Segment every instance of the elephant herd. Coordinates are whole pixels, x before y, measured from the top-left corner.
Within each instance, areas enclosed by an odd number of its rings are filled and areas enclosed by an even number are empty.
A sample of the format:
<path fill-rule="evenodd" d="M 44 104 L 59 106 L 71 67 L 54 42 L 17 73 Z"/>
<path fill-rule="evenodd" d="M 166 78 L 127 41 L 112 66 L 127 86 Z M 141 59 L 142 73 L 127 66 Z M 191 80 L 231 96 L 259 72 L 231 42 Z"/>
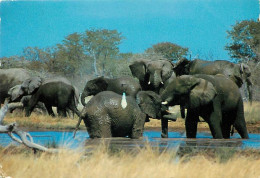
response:
<path fill-rule="evenodd" d="M 66 112 L 70 110 L 77 114 L 79 118 L 75 131 L 77 130 L 82 120 L 83 120 L 91 138 L 112 137 L 121 137 L 138 138 L 142 136 L 145 122 L 152 118 L 161 120 L 162 131 L 161 135 L 164 139 L 168 137 L 168 120 L 175 120 L 176 116 L 168 112 L 168 106 L 180 105 L 181 116 L 185 119 L 186 138 L 196 138 L 197 125 L 201 116 L 208 124 L 213 138 L 230 138 L 231 131 L 235 128 L 242 138 L 249 138 L 246 126 L 244 115 L 243 101 L 239 89 L 244 82 L 247 86 L 250 101 L 252 101 L 252 83 L 250 77 L 251 74 L 248 66 L 244 64 L 235 64 L 228 61 L 221 60 L 217 61 L 206 61 L 197 59 L 192 61 L 183 59 L 176 63 L 166 60 L 156 60 L 140 59 L 132 62 L 129 66 L 132 76 L 121 77 L 113 79 L 102 77 L 98 77 L 87 82 L 82 92 L 80 100 L 78 90 L 66 79 L 62 78 L 43 79 L 39 77 L 33 77 L 23 69 L 0 69 L 0 100 L 2 104 L 6 97 L 10 97 L 10 101 L 23 101 L 25 97 L 29 97 L 26 103 L 25 108 L 26 116 L 29 116 L 34 108 L 41 103 L 45 106 L 49 114 L 53 116 L 52 106 L 56 106 L 59 115 L 66 116 Z M 79 99 L 84 107 L 81 112 L 77 108 Z M 85 100 L 86 96 L 94 95 L 86 104 Z M 187 111 L 187 116 L 185 113 L 185 108 Z"/>

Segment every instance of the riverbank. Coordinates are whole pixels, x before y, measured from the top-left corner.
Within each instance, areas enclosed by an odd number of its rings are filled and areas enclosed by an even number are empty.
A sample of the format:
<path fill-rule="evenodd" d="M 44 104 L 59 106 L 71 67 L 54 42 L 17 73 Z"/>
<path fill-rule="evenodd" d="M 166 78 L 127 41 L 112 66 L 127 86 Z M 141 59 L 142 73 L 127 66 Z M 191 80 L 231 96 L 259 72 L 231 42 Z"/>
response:
<path fill-rule="evenodd" d="M 28 131 L 42 131 L 46 130 L 67 131 L 75 130 L 74 129 L 78 121 L 78 117 L 72 118 L 63 118 L 55 117 L 55 118 L 45 115 L 41 115 L 33 113 L 30 117 L 24 117 L 22 113 L 17 111 L 13 113 L 8 113 L 4 120 L 4 124 L 15 122 L 19 123 L 19 126 Z M 248 131 L 250 133 L 260 133 L 260 102 L 254 102 L 251 106 L 248 102 L 244 104 L 245 115 Z M 170 108 L 170 112 L 177 114 L 178 118 L 176 122 L 169 122 L 169 131 L 185 131 L 185 124 L 184 119 L 180 118 L 179 110 L 178 106 L 172 108 Z M 161 124 L 160 120 L 154 119 L 150 119 L 150 122 L 145 123 L 145 130 L 157 130 L 155 131 L 161 130 Z M 199 122 L 198 127 L 198 131 L 210 132 L 207 122 Z M 83 120 L 80 126 L 80 130 L 86 130 Z M 200 120 L 203 121 L 203 119 Z"/>

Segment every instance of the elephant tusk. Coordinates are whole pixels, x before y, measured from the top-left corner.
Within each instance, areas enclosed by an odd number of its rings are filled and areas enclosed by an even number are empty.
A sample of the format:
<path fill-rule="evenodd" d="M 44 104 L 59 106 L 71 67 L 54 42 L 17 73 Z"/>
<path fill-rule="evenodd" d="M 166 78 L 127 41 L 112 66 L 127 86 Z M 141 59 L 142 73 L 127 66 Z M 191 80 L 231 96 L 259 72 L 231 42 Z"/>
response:
<path fill-rule="evenodd" d="M 121 103 L 122 108 L 125 109 L 127 106 L 126 96 L 125 93 L 123 93 Z"/>
<path fill-rule="evenodd" d="M 164 85 L 164 82 L 161 82 L 162 85 Z"/>
<path fill-rule="evenodd" d="M 149 81 L 148 84 L 149 85 L 152 83 Z"/>
<path fill-rule="evenodd" d="M 166 105 L 169 103 L 166 101 L 165 101 L 160 104 Z"/>

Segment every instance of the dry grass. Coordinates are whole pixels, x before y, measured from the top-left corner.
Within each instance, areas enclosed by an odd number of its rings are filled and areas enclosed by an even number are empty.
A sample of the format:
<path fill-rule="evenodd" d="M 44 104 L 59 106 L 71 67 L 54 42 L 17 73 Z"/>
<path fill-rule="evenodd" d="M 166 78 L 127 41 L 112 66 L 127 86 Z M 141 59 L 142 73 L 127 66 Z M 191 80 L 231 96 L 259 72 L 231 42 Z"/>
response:
<path fill-rule="evenodd" d="M 251 106 L 249 103 L 244 103 L 244 111 L 247 124 L 248 123 L 252 123 L 252 124 L 256 123 L 260 121 L 260 102 L 253 102 Z"/>
<path fill-rule="evenodd" d="M 260 159 L 253 158 L 253 157 L 235 156 L 223 163 L 216 158 L 211 158 L 201 155 L 197 155 L 189 159 L 183 157 L 178 159 L 175 152 L 165 152 L 161 153 L 148 147 L 134 154 L 132 153 L 122 151 L 115 154 L 109 153 L 106 148 L 101 146 L 102 147 L 96 149 L 92 154 L 87 154 L 80 152 L 64 150 L 58 154 L 48 154 L 44 153 L 37 155 L 21 153 L 14 153 L 4 150 L 0 151 L 0 163 L 2 166 L 2 171 L 0 168 L 0 175 L 9 176 L 16 178 L 43 178 L 54 178 L 79 178 L 84 177 L 97 178 L 107 177 L 120 178 L 125 177 L 129 178 L 134 177 L 138 178 L 143 177 L 170 177 L 168 178 L 177 177 L 211 178 L 226 177 L 234 178 L 243 177 L 251 178 L 260 177 Z"/>
<path fill-rule="evenodd" d="M 16 113 L 12 114 L 8 114 L 6 118 L 4 120 L 5 123 L 9 123 L 16 122 L 20 125 L 19 126 L 27 128 L 31 130 L 36 130 L 34 129 L 41 130 L 47 129 L 56 130 L 73 130 L 75 127 L 78 120 L 78 117 L 72 118 L 53 117 L 46 115 L 38 115 L 34 113 L 29 117 L 25 117 L 20 113 Z M 82 121 L 81 125 L 81 129 L 86 129 Z"/>

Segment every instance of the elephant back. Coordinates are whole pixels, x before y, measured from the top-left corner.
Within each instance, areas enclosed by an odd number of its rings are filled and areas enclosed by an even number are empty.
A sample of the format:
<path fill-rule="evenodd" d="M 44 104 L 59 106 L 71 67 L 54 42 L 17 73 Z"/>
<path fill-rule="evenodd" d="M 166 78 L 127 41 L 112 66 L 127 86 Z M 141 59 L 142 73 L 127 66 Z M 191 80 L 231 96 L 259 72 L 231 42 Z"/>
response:
<path fill-rule="evenodd" d="M 107 90 L 110 91 L 117 92 L 115 93 L 122 95 L 120 94 L 126 93 L 127 96 L 130 96 L 135 97 L 137 93 L 141 90 L 141 87 L 138 81 L 133 78 L 128 76 L 124 76 L 119 78 L 113 79 L 108 80 L 108 86 Z"/>

